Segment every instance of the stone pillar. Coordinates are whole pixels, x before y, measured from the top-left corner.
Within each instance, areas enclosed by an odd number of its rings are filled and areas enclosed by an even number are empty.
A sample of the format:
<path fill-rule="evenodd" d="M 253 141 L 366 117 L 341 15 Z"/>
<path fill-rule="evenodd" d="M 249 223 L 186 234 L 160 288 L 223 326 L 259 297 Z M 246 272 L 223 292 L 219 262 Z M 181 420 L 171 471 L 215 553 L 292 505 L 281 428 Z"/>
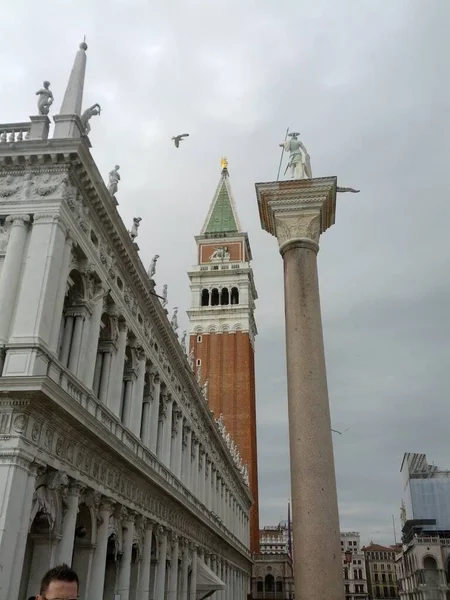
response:
<path fill-rule="evenodd" d="M 172 438 L 172 426 L 173 404 L 173 400 L 171 394 L 166 394 L 163 398 L 163 402 L 165 402 L 165 416 L 163 424 L 163 433 L 162 454 L 161 458 L 162 462 L 170 469 L 171 442 Z"/>
<path fill-rule="evenodd" d="M 79 499 L 83 489 L 80 483 L 75 482 L 68 488 L 66 500 L 66 511 L 64 517 L 62 528 L 62 536 L 59 542 L 57 550 L 57 560 L 58 564 L 66 563 L 64 564 L 72 565 L 73 550 L 74 546 L 76 524 L 78 512 Z"/>
<path fill-rule="evenodd" d="M 66 230 L 60 219 L 60 214 L 56 213 L 35 213 L 33 217 L 33 224 L 27 249 L 27 254 L 21 282 L 20 292 L 17 298 L 10 341 L 14 343 L 29 343 L 37 340 L 41 343 L 49 345 L 54 321 L 60 324 L 60 314 L 56 315 L 55 312 L 59 281 L 63 261 Z M 46 375 L 48 360 L 35 348 L 9 349 L 5 363 L 4 375 Z"/>
<path fill-rule="evenodd" d="M 116 416 L 120 418 L 120 409 L 121 405 L 123 382 L 124 364 L 127 340 L 127 328 L 126 323 L 122 322 L 119 325 L 118 347 L 114 362 L 113 377 L 113 381 L 110 382 L 109 407 Z"/>
<path fill-rule="evenodd" d="M 147 447 L 149 447 L 150 437 L 150 416 L 152 399 L 150 395 L 143 396 L 142 415 L 141 440 L 143 444 Z"/>
<path fill-rule="evenodd" d="M 180 600 L 188 600 L 188 595 L 189 591 L 188 586 L 189 562 L 189 546 L 187 540 L 184 540 L 182 554 L 181 579 L 181 587 Z"/>
<path fill-rule="evenodd" d="M 30 218 L 29 215 L 12 215 L 7 217 L 6 222 L 10 228 L 8 241 L 5 258 L 0 279 L 0 343 L 7 343 L 11 324 L 11 319 L 16 300 L 21 275 L 24 252 Z"/>
<path fill-rule="evenodd" d="M 85 319 L 85 316 L 82 314 L 75 314 L 74 319 L 73 333 L 68 365 L 68 369 L 75 375 L 77 375 L 80 356 L 81 343 Z"/>
<path fill-rule="evenodd" d="M 0 563 L 4 572 L 0 579 L 2 583 L 0 596 L 6 598 L 18 598 L 22 575 L 22 569 L 30 523 L 32 500 L 36 482 L 36 467 L 27 459 L 18 455 L 5 457 L 5 462 L 0 463 L 0 486 L 3 496 L 0 506 Z M 6 582 L 1 579 L 6 577 Z"/>
<path fill-rule="evenodd" d="M 168 600 L 177 600 L 178 596 L 178 569 L 179 547 L 179 540 L 177 535 L 173 533 L 171 543 L 172 548 L 171 557 L 171 564 L 170 571 L 169 588 L 167 596 Z"/>
<path fill-rule="evenodd" d="M 318 241 L 321 233 L 334 223 L 337 179 L 325 178 L 256 184 L 262 227 L 277 237 L 284 266 L 288 401 L 294 554 L 295 592 L 296 600 L 341 600 L 344 596 L 340 544 L 340 534 L 331 428 L 324 353 L 317 266 Z M 317 565 L 321 568 L 321 577 L 317 576 Z"/>
<path fill-rule="evenodd" d="M 131 412 L 133 397 L 133 392 L 134 386 L 136 382 L 135 375 L 131 374 L 126 376 L 124 382 L 123 404 L 122 409 L 122 421 L 125 427 L 130 427 L 130 422 Z"/>
<path fill-rule="evenodd" d="M 153 522 L 147 521 L 145 526 L 144 535 L 144 540 L 141 564 L 139 575 L 139 579 L 137 600 L 149 600 L 150 586 L 151 555 L 153 527 Z"/>
<path fill-rule="evenodd" d="M 106 349 L 103 353 L 102 360 L 100 381 L 99 396 L 99 400 L 106 405 L 108 397 L 108 393 L 111 386 L 111 379 L 112 375 L 111 370 L 112 358 L 112 354 L 111 350 Z"/>
<path fill-rule="evenodd" d="M 205 461 L 205 506 L 211 511 L 211 460 L 208 454 L 207 456 L 206 454 Z"/>
<path fill-rule="evenodd" d="M 91 573 L 91 581 L 89 589 L 89 600 L 103 600 L 104 585 L 106 561 L 109 532 L 109 520 L 114 508 L 114 503 L 104 498 L 99 508 L 99 523 L 97 527 L 96 546 L 93 558 Z"/>
<path fill-rule="evenodd" d="M 199 498 L 202 503 L 206 505 L 206 454 L 203 446 L 200 451 L 200 457 L 199 480 Z"/>
<path fill-rule="evenodd" d="M 138 374 L 134 389 L 131 411 L 131 419 L 130 428 L 134 434 L 138 437 L 140 436 L 142 412 L 143 408 L 143 395 L 145 382 L 146 366 L 146 358 L 144 352 L 139 352 L 139 361 Z"/>
<path fill-rule="evenodd" d="M 191 468 L 191 457 L 192 435 L 192 431 L 186 421 L 184 421 L 183 448 L 183 459 L 182 476 L 182 480 L 186 487 L 190 490 Z"/>
<path fill-rule="evenodd" d="M 189 594 L 189 600 L 196 600 L 197 596 L 197 546 L 193 544 L 192 555 L 192 563 L 191 578 Z"/>
<path fill-rule="evenodd" d="M 181 479 L 182 456 L 183 436 L 183 421 L 182 412 L 178 409 L 174 414 L 174 428 L 172 432 L 173 436 L 173 448 L 171 454 L 171 468 L 175 476 L 179 479 Z"/>
<path fill-rule="evenodd" d="M 95 301 L 89 301 L 93 303 L 93 310 L 90 322 L 89 331 L 83 368 L 83 373 L 82 380 L 87 388 L 92 389 L 99 341 L 101 318 L 102 318 L 104 303 L 104 297 L 102 296 Z"/>
<path fill-rule="evenodd" d="M 74 315 L 67 315 L 65 319 L 64 328 L 63 339 L 60 360 L 62 364 L 66 367 L 68 366 L 69 356 L 71 347 L 73 331 L 75 318 Z"/>
<path fill-rule="evenodd" d="M 124 531 L 123 540 L 123 554 L 121 558 L 119 566 L 118 585 L 118 592 L 120 595 L 120 600 L 128 600 L 130 589 L 130 576 L 131 570 L 132 548 L 134 536 L 134 531 L 135 513 L 124 508 L 123 509 L 123 527 Z"/>
<path fill-rule="evenodd" d="M 166 597 L 165 594 L 166 565 L 167 555 L 167 531 L 163 527 L 159 527 L 159 557 L 156 574 L 155 589 L 155 599 L 162 599 Z"/>
<path fill-rule="evenodd" d="M 211 473 L 211 506 L 210 510 L 215 513 L 216 513 L 216 503 L 217 505 L 216 496 L 216 483 L 217 471 L 213 464 L 212 466 Z"/>
<path fill-rule="evenodd" d="M 160 391 L 161 387 L 161 383 L 160 378 L 158 373 L 155 373 L 153 380 L 153 399 L 151 408 L 150 421 L 150 433 L 149 448 L 156 456 L 157 450 L 158 425 L 159 417 Z"/>
<path fill-rule="evenodd" d="M 192 494 L 198 498 L 198 492 L 199 470 L 199 441 L 195 436 L 193 439 L 192 453 L 191 456 L 192 460 L 191 465 L 191 490 Z"/>
<path fill-rule="evenodd" d="M 54 318 L 51 331 L 50 344 L 51 350 L 57 355 L 59 350 L 59 345 L 61 325 L 61 320 L 66 292 L 67 284 L 67 280 L 69 275 L 69 271 L 72 258 L 72 253 L 73 241 L 70 235 L 66 234 L 62 263 L 55 303 Z"/>

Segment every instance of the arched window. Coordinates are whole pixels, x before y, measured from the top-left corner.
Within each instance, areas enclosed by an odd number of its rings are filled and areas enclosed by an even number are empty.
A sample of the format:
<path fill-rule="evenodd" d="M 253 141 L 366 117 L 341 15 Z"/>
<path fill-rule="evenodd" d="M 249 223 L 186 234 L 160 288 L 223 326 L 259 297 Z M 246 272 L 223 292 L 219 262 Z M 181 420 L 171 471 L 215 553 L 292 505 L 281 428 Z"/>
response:
<path fill-rule="evenodd" d="M 385 598 L 389 597 L 388 596 L 388 589 L 385 585 L 383 588 L 384 599 Z"/>
<path fill-rule="evenodd" d="M 381 587 L 377 586 L 375 588 L 375 592 L 376 598 L 380 598 L 381 597 L 380 588 Z"/>
<path fill-rule="evenodd" d="M 390 587 L 390 596 L 391 598 L 395 598 L 396 596 L 395 589 L 394 587 Z"/>
<path fill-rule="evenodd" d="M 359 569 L 359 579 L 363 579 L 363 574 L 362 569 Z"/>
<path fill-rule="evenodd" d="M 211 293 L 211 306 L 218 306 L 219 304 L 219 292 L 217 288 L 214 288 Z"/>
<path fill-rule="evenodd" d="M 358 571 L 355 569 L 354 569 L 353 573 L 353 577 L 356 581 L 358 578 Z"/>
<path fill-rule="evenodd" d="M 276 592 L 283 592 L 283 581 L 279 579 L 276 582 Z"/>
<path fill-rule="evenodd" d="M 265 576 L 265 591 L 268 592 L 274 592 L 274 579 L 273 575 L 269 574 Z"/>
<path fill-rule="evenodd" d="M 427 585 L 434 586 L 439 585 L 439 573 L 436 560 L 433 556 L 426 556 L 423 561 L 423 565 L 425 570 L 425 582 Z"/>
<path fill-rule="evenodd" d="M 231 304 L 234 305 L 239 304 L 239 293 L 238 288 L 234 287 L 231 290 Z"/>
<path fill-rule="evenodd" d="M 264 591 L 264 587 L 263 580 L 261 579 L 257 581 L 257 592 L 262 592 Z"/>
<path fill-rule="evenodd" d="M 221 305 L 228 305 L 229 303 L 229 292 L 227 288 L 223 288 L 221 292 Z"/>
<path fill-rule="evenodd" d="M 201 293 L 201 306 L 208 306 L 209 304 L 209 297 L 210 299 L 209 290 L 207 289 L 203 289 Z"/>

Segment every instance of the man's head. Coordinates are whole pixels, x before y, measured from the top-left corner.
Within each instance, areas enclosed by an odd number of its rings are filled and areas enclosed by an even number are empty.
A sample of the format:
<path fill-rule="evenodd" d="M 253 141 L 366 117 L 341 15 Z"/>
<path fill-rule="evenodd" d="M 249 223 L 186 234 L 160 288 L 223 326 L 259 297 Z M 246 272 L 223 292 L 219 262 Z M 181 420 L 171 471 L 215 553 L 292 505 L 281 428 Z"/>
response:
<path fill-rule="evenodd" d="M 78 598 L 79 584 L 77 573 L 66 564 L 62 564 L 51 569 L 45 574 L 41 581 L 40 594 L 37 600 L 75 600 Z"/>

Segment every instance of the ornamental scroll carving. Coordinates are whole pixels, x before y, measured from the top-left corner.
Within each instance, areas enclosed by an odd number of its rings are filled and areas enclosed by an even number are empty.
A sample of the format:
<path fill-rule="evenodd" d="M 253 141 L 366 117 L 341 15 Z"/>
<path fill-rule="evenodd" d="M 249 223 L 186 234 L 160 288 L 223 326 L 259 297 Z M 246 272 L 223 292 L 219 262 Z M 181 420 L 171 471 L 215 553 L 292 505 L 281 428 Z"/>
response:
<path fill-rule="evenodd" d="M 298 215 L 275 215 L 276 235 L 280 246 L 285 243 L 291 240 L 301 238 L 309 239 L 317 243 L 319 242 L 320 232 L 320 214 L 315 213 L 305 213 Z"/>

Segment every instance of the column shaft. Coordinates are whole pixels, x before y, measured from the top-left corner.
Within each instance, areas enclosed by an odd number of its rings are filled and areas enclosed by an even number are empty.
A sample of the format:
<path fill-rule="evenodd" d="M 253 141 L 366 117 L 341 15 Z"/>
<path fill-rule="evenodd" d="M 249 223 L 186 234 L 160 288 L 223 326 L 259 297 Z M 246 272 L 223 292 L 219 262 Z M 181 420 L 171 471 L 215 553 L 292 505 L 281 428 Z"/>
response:
<path fill-rule="evenodd" d="M 134 375 L 125 380 L 125 385 L 123 397 L 122 416 L 122 422 L 126 427 L 130 427 L 131 408 L 132 404 L 133 394 L 133 390 L 135 382 Z"/>
<path fill-rule="evenodd" d="M 72 565 L 72 560 L 75 537 L 75 532 L 78 510 L 79 498 L 81 491 L 81 487 L 77 485 L 73 485 L 69 490 L 66 501 L 67 507 L 62 526 L 62 536 L 59 542 L 57 550 L 58 564 L 66 563 L 70 566 Z"/>
<path fill-rule="evenodd" d="M 142 412 L 143 406 L 143 397 L 145 381 L 146 367 L 146 358 L 144 354 L 139 355 L 139 363 L 138 376 L 134 388 L 131 412 L 131 421 L 130 428 L 134 434 L 138 437 L 140 436 Z"/>
<path fill-rule="evenodd" d="M 69 358 L 70 350 L 72 342 L 72 338 L 74 325 L 74 321 L 75 317 L 72 315 L 68 315 L 65 319 L 64 327 L 63 340 L 61 352 L 60 360 L 63 365 L 67 367 Z"/>
<path fill-rule="evenodd" d="M 132 547 L 134 535 L 134 517 L 125 519 L 124 527 L 125 531 L 123 538 L 123 554 L 120 561 L 118 583 L 118 592 L 120 595 L 121 600 L 128 600 L 129 597 L 130 587 L 131 560 L 132 556 Z"/>
<path fill-rule="evenodd" d="M 177 600 L 178 594 L 178 568 L 179 546 L 179 541 L 177 536 L 174 536 L 174 538 L 172 541 L 172 549 L 171 560 L 170 575 L 168 595 L 168 600 Z"/>
<path fill-rule="evenodd" d="M 100 297 L 95 302 L 92 315 L 90 321 L 88 339 L 86 349 L 86 354 L 83 363 L 83 374 L 82 379 L 84 383 L 90 390 L 93 386 L 95 367 L 99 340 L 101 319 L 103 311 L 104 298 Z"/>
<path fill-rule="evenodd" d="M 151 398 L 148 396 L 143 398 L 142 415 L 141 440 L 143 444 L 147 447 L 149 447 L 150 431 L 150 416 Z"/>
<path fill-rule="evenodd" d="M 72 252 L 73 240 L 68 236 L 66 236 L 61 269 L 55 303 L 54 319 L 51 330 L 50 346 L 52 351 L 57 354 L 59 350 L 59 345 L 61 325 L 61 320 L 66 292 L 67 281 L 69 274 L 69 270 L 72 257 Z"/>
<path fill-rule="evenodd" d="M 189 558 L 188 545 L 186 541 L 185 542 L 183 548 L 182 560 L 181 583 L 181 587 L 180 600 L 188 600 L 188 592 L 189 594 L 188 585 L 189 563 Z"/>
<path fill-rule="evenodd" d="M 149 448 L 156 456 L 157 450 L 158 426 L 159 416 L 160 393 L 161 385 L 160 379 L 157 374 L 154 378 L 153 391 L 153 399 L 151 408 L 150 429 L 150 433 Z"/>
<path fill-rule="evenodd" d="M 165 594 L 166 565 L 167 555 L 167 531 L 161 531 L 159 538 L 159 557 L 156 574 L 155 591 L 155 599 L 162 599 L 166 597 Z"/>
<path fill-rule="evenodd" d="M 316 256 L 317 246 L 313 241 L 293 242 L 284 248 L 285 304 L 287 362 L 288 399 L 293 521 L 295 587 L 297 600 L 341 600 L 343 596 L 339 522 L 329 406 L 326 376 Z M 317 578 L 317 567 L 320 563 L 323 576 Z"/>
<path fill-rule="evenodd" d="M 197 596 L 197 549 L 198 548 L 194 547 L 192 555 L 192 565 L 191 578 L 189 594 L 189 600 L 196 600 Z"/>
<path fill-rule="evenodd" d="M 85 320 L 83 316 L 80 315 L 76 315 L 74 321 L 74 325 L 72 341 L 70 351 L 68 368 L 74 375 L 78 375 L 78 368 L 80 356 L 81 343 L 84 323 Z"/>
<path fill-rule="evenodd" d="M 173 401 L 171 396 L 165 396 L 163 400 L 165 403 L 165 415 L 163 423 L 163 439 L 161 461 L 170 469 L 170 460 L 172 432 L 172 419 Z"/>
<path fill-rule="evenodd" d="M 119 330 L 118 347 L 114 362 L 114 367 L 110 384 L 110 390 L 109 397 L 110 405 L 109 407 L 116 416 L 120 418 L 120 410 L 122 395 L 123 382 L 124 364 L 127 339 L 127 327 L 122 323 Z"/>
<path fill-rule="evenodd" d="M 151 555 L 152 538 L 153 530 L 153 524 L 151 523 L 146 526 L 144 534 L 144 541 L 142 559 L 139 574 L 139 580 L 137 600 L 149 600 L 150 586 Z"/>
<path fill-rule="evenodd" d="M 105 572 L 109 531 L 109 521 L 114 504 L 107 502 L 100 505 L 99 512 L 100 522 L 97 528 L 96 546 L 93 558 L 91 574 L 91 581 L 89 589 L 89 600 L 103 600 Z"/>
<path fill-rule="evenodd" d="M 110 388 L 111 380 L 111 367 L 112 355 L 110 351 L 108 351 L 101 353 L 103 354 L 100 379 L 99 398 L 100 401 L 106 405 L 108 397 L 108 392 Z"/>

